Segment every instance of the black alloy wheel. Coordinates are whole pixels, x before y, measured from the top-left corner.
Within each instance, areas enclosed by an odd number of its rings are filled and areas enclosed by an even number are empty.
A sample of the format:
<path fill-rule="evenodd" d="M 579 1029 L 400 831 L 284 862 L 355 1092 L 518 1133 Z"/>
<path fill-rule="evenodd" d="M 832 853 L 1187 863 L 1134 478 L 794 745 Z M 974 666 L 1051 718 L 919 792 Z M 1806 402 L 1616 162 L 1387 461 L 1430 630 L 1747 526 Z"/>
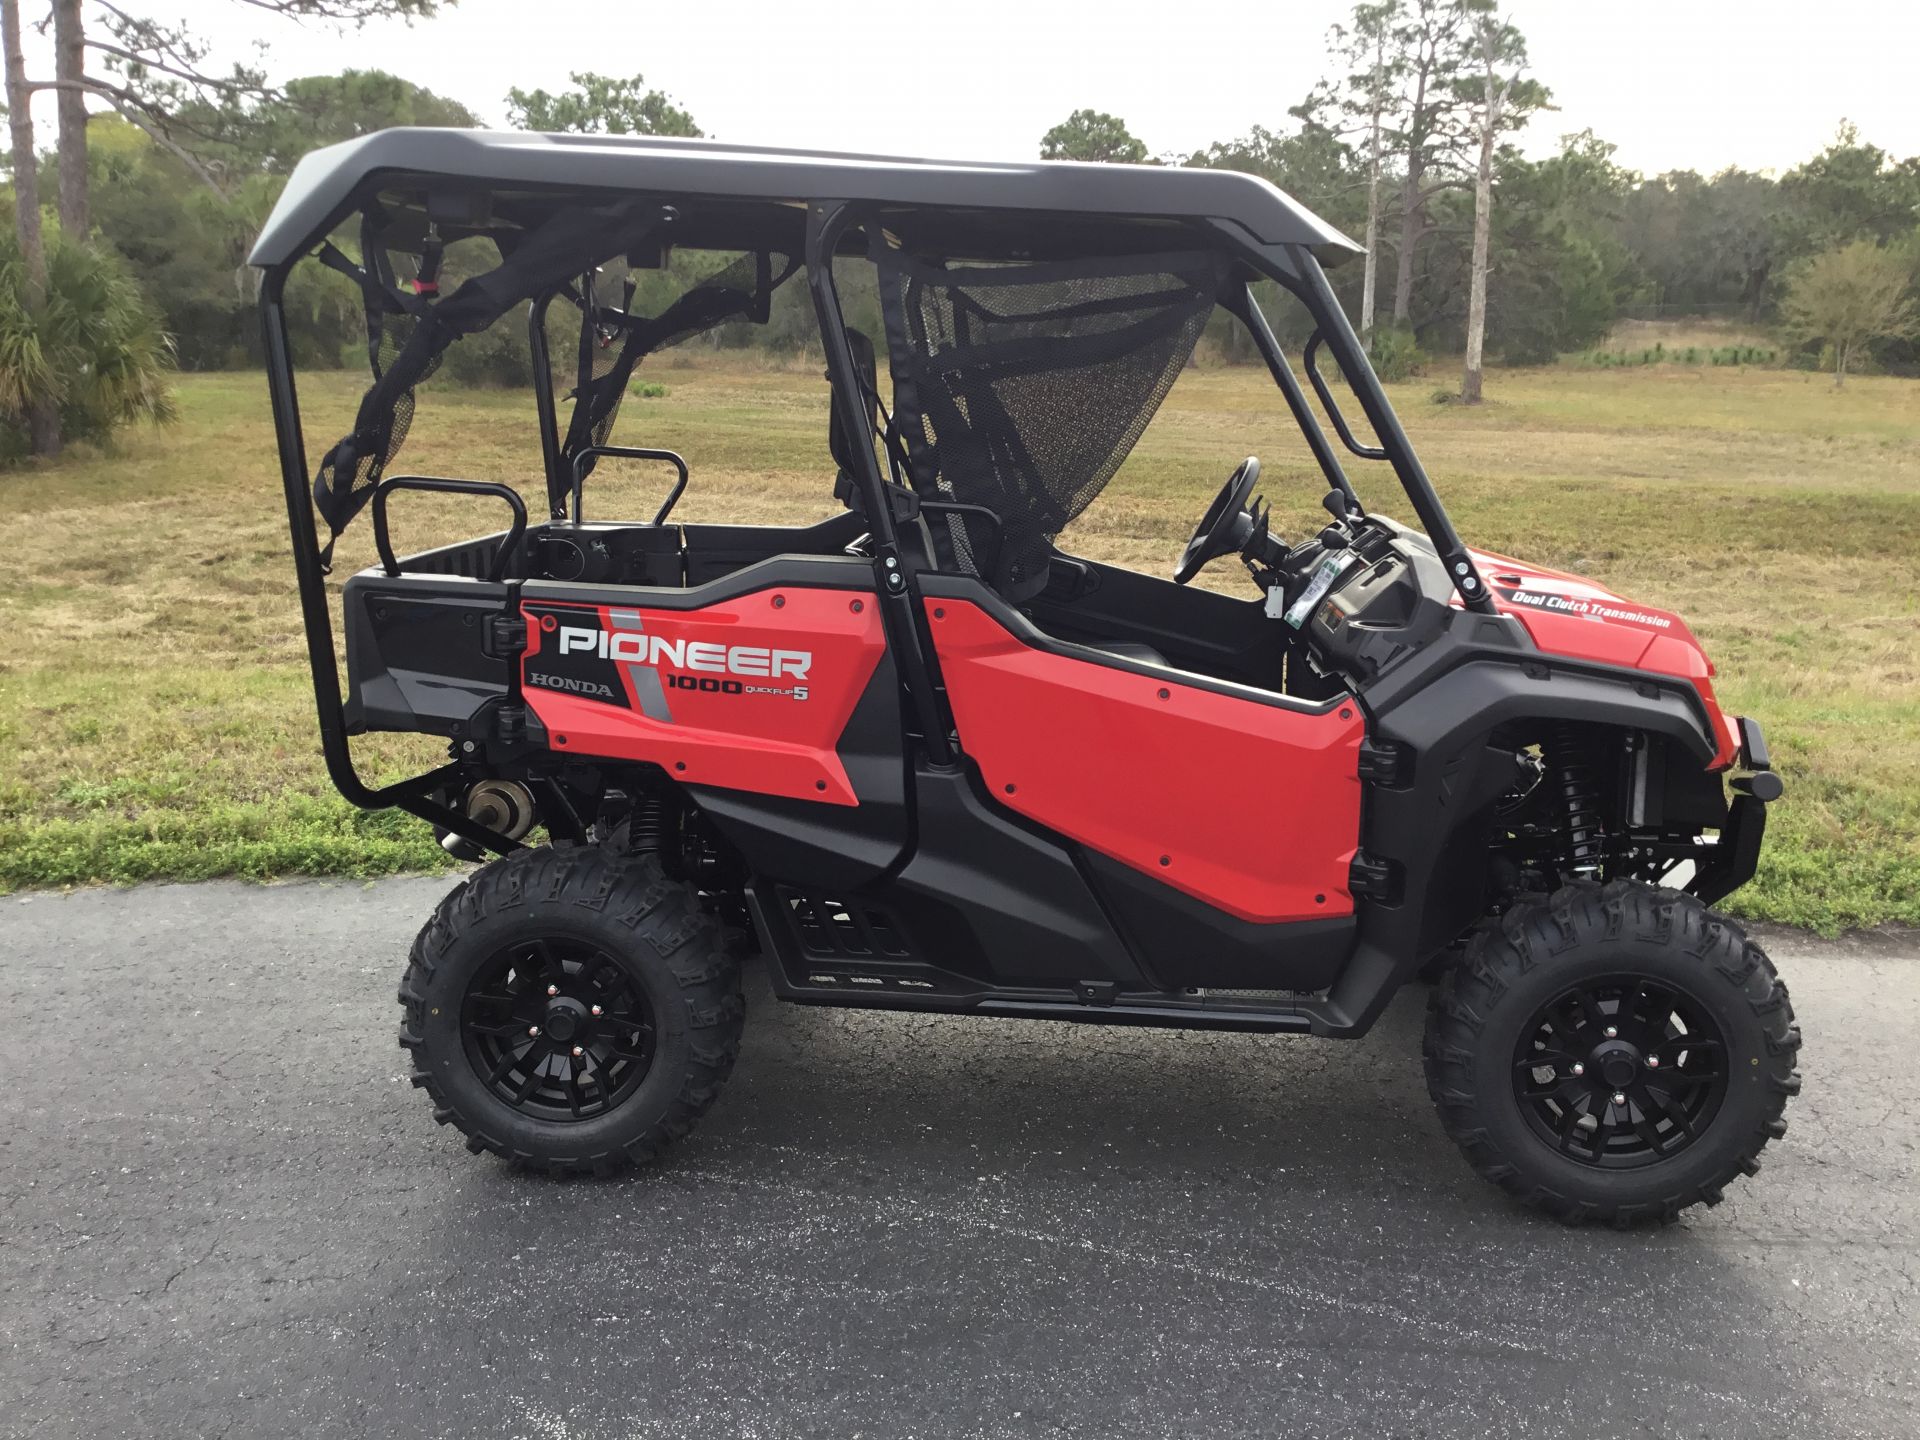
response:
<path fill-rule="evenodd" d="M 1633 1168 L 1677 1155 L 1701 1136 L 1716 1114 L 1728 1087 L 1726 1040 L 1703 1006 L 1674 986 L 1641 974 L 1583 980 L 1539 1007 L 1523 1031 L 1512 1069 L 1515 1093 L 1530 1126 L 1561 1155 L 1602 1168 Z"/>
<path fill-rule="evenodd" d="M 737 1056 L 744 1013 L 738 963 L 696 888 L 668 873 L 656 853 L 620 853 L 600 846 L 540 846 L 492 861 L 445 897 L 416 938 L 401 985 L 401 1044 L 413 1057 L 412 1081 L 432 1099 L 434 1118 L 465 1133 L 469 1150 L 496 1153 L 518 1166 L 556 1174 L 607 1173 L 650 1160 L 687 1133 L 716 1100 Z"/>
<path fill-rule="evenodd" d="M 565 938 L 540 938 L 501 950 L 477 970 L 463 1005 L 462 1028 L 467 1057 L 494 1095 L 529 1117 L 558 1122 L 580 1121 L 606 1114 L 634 1093 L 654 1061 L 654 1019 L 636 978 L 616 955 L 597 947 Z"/>
<path fill-rule="evenodd" d="M 1800 1035 L 1785 984 L 1741 926 L 1685 893 L 1628 880 L 1577 883 L 1523 899 L 1478 928 L 1430 997 L 1423 1051 L 1428 1086 L 1445 1129 L 1478 1174 L 1522 1201 L 1568 1223 L 1601 1222 L 1620 1226 L 1671 1221 L 1692 1205 L 1718 1203 L 1727 1184 L 1757 1172 L 1761 1150 L 1786 1132 L 1784 1108 L 1799 1089 Z"/>

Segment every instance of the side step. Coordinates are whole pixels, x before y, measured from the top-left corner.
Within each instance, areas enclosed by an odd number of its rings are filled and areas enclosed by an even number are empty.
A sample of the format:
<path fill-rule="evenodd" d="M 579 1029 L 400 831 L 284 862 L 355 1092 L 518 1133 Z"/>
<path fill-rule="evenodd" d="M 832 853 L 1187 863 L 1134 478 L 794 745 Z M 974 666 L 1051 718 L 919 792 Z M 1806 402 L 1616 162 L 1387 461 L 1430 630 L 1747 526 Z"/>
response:
<path fill-rule="evenodd" d="M 1082 1023 L 1270 1033 L 1310 1033 L 1323 999 L 1284 991 L 1123 992 L 1112 981 L 1083 981 L 1066 988 L 1007 987 L 922 962 L 896 919 L 878 908 L 780 886 L 764 892 L 757 886 L 748 890 L 748 903 L 778 997 L 803 1004 L 1042 1019 Z"/>

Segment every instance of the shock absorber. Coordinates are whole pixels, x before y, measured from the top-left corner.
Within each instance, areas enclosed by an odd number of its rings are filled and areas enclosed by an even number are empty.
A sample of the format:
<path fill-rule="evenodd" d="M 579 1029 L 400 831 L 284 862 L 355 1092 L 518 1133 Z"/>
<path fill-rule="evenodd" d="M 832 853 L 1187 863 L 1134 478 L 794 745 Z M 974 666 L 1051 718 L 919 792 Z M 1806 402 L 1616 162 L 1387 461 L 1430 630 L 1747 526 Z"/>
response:
<path fill-rule="evenodd" d="M 667 814 L 665 805 L 658 795 L 648 792 L 644 792 L 635 798 L 629 826 L 628 849 L 630 853 L 660 853 L 665 849 L 667 838 Z"/>
<path fill-rule="evenodd" d="M 1568 875 L 1588 879 L 1598 878 L 1602 868 L 1604 836 L 1590 745 L 1583 744 L 1579 726 L 1563 722 L 1552 725 L 1543 749 L 1547 760 L 1550 803 L 1558 805 L 1562 845 L 1561 856 Z"/>

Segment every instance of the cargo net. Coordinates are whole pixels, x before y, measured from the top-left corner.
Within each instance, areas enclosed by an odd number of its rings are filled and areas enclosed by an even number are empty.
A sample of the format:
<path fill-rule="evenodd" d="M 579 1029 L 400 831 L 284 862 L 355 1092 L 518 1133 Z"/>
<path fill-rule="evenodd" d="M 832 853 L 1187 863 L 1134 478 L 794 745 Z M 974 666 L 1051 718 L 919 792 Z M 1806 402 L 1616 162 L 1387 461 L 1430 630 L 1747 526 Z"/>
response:
<path fill-rule="evenodd" d="M 582 277 L 578 287 L 566 293 L 581 311 L 576 387 L 572 392 L 573 409 L 562 447 L 563 470 L 569 479 L 582 452 L 608 443 L 635 368 L 644 357 L 739 318 L 765 322 L 772 292 L 796 267 L 792 257 L 749 251 L 696 282 L 654 316 L 636 312 L 637 273 L 628 271 L 623 278 L 600 271 Z M 590 474 L 596 458 L 589 454 L 581 464 L 581 475 Z"/>
<path fill-rule="evenodd" d="M 374 205 L 363 215 L 360 262 L 353 261 L 328 240 L 317 253 L 322 263 L 352 279 L 364 296 L 372 384 L 362 397 L 351 431 L 328 451 L 317 468 L 312 498 L 331 531 L 320 557 L 329 564 L 335 539 L 374 494 L 412 426 L 416 387 L 436 370 L 447 347 L 539 297 L 568 292 L 583 308 L 582 379 L 574 421 L 580 432 L 575 451 L 608 433 L 631 367 L 645 353 L 737 316 L 764 320 L 773 279 L 770 256 L 749 256 L 693 286 L 654 317 L 634 316 L 627 306 L 602 307 L 593 298 L 591 276 L 612 258 L 657 250 L 671 214 L 656 203 L 639 198 L 608 204 L 572 205 L 550 211 L 536 226 L 487 232 L 500 263 L 461 278 L 451 294 L 441 296 L 443 246 L 433 225 L 410 249 L 388 243 L 389 217 Z M 593 347 L 612 351 L 612 361 L 602 360 Z"/>
<path fill-rule="evenodd" d="M 910 258 L 876 240 L 874 248 L 895 391 L 895 421 L 904 440 L 910 483 L 931 509 L 931 528 L 941 564 L 984 577 L 1009 594 L 1024 596 L 1043 586 L 1054 540 L 1096 497 L 1134 447 L 1192 353 L 1224 279 L 1220 258 L 1204 252 L 960 268 Z M 963 511 L 940 512 L 941 503 L 985 508 L 999 521 Z"/>

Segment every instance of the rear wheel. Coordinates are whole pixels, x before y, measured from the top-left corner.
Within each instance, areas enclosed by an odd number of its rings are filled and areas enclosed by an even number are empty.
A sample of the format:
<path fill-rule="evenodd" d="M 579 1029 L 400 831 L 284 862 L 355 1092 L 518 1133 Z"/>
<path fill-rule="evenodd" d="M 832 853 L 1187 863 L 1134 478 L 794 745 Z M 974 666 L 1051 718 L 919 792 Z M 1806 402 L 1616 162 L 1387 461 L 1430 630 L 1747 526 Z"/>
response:
<path fill-rule="evenodd" d="M 413 1083 L 434 1099 L 436 1119 L 466 1133 L 470 1150 L 493 1152 L 528 1167 L 559 1173 L 612 1171 L 650 1158 L 687 1131 L 716 1098 L 737 1054 L 743 1011 L 737 963 L 725 951 L 719 927 L 690 888 L 669 878 L 653 855 L 621 856 L 593 847 L 541 848 L 493 861 L 443 900 L 416 940 L 399 994 L 405 1015 L 399 1041 L 414 1057 Z"/>
<path fill-rule="evenodd" d="M 1786 992 L 1767 957 L 1738 926 L 1681 892 L 1620 881 L 1567 886 L 1546 899 L 1518 905 L 1477 933 L 1462 962 L 1445 974 L 1430 1000 L 1425 1047 L 1427 1082 L 1448 1133 L 1480 1174 L 1537 1208 L 1570 1222 L 1670 1220 L 1692 1203 L 1718 1203 L 1725 1183 L 1758 1169 L 1758 1151 L 1785 1132 L 1784 1105 L 1800 1086 L 1795 1064 L 1801 1041 Z"/>

